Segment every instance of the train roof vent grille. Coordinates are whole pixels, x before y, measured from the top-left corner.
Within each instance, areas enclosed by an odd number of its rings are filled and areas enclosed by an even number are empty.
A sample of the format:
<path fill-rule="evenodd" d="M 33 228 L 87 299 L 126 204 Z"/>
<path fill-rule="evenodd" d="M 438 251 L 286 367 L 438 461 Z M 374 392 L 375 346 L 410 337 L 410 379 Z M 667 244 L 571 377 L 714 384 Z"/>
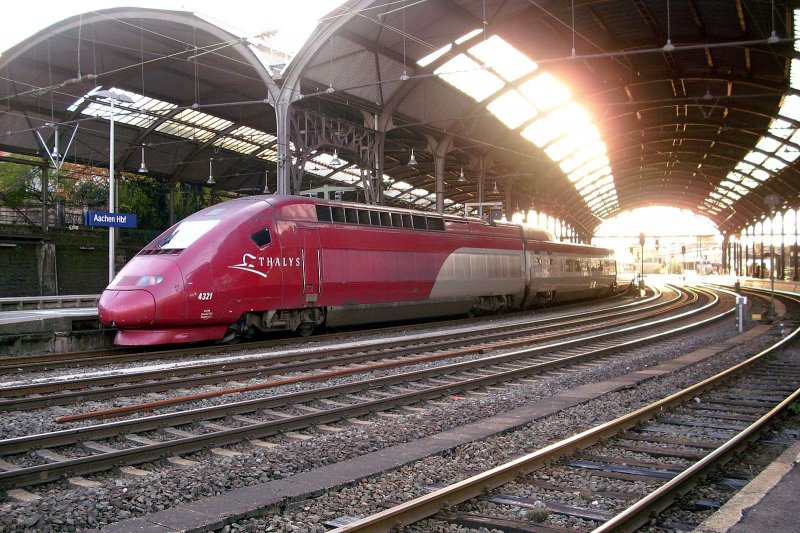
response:
<path fill-rule="evenodd" d="M 166 249 L 145 249 L 140 251 L 138 255 L 177 255 L 181 253 L 184 249 L 164 248 Z"/>

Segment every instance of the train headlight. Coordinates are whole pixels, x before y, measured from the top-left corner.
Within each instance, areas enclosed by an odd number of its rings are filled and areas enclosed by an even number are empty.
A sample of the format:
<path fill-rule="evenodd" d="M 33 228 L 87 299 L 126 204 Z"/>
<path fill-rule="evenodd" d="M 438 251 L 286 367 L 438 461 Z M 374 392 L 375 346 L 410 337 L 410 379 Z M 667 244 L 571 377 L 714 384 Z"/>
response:
<path fill-rule="evenodd" d="M 154 286 L 159 284 L 163 282 L 163 276 L 157 275 L 151 275 L 149 276 L 143 276 L 136 282 L 135 286 Z"/>

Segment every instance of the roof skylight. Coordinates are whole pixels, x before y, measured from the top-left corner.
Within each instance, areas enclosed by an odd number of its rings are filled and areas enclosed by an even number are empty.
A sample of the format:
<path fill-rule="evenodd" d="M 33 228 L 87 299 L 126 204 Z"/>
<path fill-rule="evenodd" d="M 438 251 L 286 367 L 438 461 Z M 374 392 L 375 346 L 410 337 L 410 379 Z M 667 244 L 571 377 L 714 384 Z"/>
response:
<path fill-rule="evenodd" d="M 601 188 L 602 209 L 607 211 L 619 207 L 611 171 L 597 172 L 600 168 L 609 166 L 605 145 L 589 114 L 581 106 L 571 101 L 571 91 L 550 73 L 539 71 L 536 63 L 499 36 L 493 35 L 470 47 L 467 52 L 450 59 L 433 72 L 443 80 L 480 102 L 496 93 L 501 93 L 486 105 L 487 110 L 510 129 L 517 129 L 527 124 L 521 132 L 522 136 L 544 150 L 549 157 L 558 163 L 572 183 L 582 180 L 580 190 L 586 193 Z M 449 45 L 436 52 L 436 57 L 427 56 L 418 62 L 422 65 L 431 63 L 451 49 Z M 480 32 L 472 32 L 457 40 L 456 45 L 465 42 Z M 521 81 L 518 88 L 508 87 L 506 83 Z M 603 180 L 603 184 L 591 186 L 594 180 Z"/>
<path fill-rule="evenodd" d="M 513 81 L 537 69 L 538 65 L 498 36 L 492 36 L 469 49 L 469 53 L 477 58 L 496 72 L 507 81 Z"/>
<path fill-rule="evenodd" d="M 433 72 L 442 79 L 473 98 L 479 102 L 503 88 L 504 83 L 501 79 L 490 72 L 483 70 L 482 66 L 464 54 L 460 54 L 445 63 Z"/>

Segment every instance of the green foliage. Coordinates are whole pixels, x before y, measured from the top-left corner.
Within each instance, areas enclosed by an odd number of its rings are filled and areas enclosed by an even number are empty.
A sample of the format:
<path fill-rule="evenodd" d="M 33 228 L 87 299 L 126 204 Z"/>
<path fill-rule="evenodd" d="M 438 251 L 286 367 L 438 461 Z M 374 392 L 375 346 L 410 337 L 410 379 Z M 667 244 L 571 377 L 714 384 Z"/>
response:
<path fill-rule="evenodd" d="M 7 162 L 0 162 L 0 203 L 13 207 L 21 207 L 29 200 L 35 200 L 38 195 L 36 189 L 37 183 L 40 187 L 41 172 L 38 169 L 31 173 L 31 169 L 36 167 Z"/>
<path fill-rule="evenodd" d="M 158 230 L 165 229 L 168 225 L 168 213 L 164 206 L 165 186 L 150 176 L 124 176 L 119 185 L 119 211 L 137 214 L 139 229 L 154 229 Z"/>

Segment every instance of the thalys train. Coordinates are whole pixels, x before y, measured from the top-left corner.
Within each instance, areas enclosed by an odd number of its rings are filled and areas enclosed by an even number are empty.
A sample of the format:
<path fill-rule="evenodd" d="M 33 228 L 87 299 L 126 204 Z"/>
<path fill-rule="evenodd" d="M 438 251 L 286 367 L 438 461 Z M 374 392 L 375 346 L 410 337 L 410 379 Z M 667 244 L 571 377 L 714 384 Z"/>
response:
<path fill-rule="evenodd" d="M 144 345 L 233 339 L 255 331 L 293 330 L 305 336 L 321 325 L 338 326 L 460 314 L 496 312 L 603 295 L 616 290 L 616 265 L 611 249 L 556 242 L 548 231 L 515 225 L 387 207 L 328 201 L 295 196 L 264 195 L 233 200 L 209 207 L 182 220 L 154 240 L 129 261 L 100 296 L 99 317 L 104 324 L 117 328 L 116 345 Z"/>

